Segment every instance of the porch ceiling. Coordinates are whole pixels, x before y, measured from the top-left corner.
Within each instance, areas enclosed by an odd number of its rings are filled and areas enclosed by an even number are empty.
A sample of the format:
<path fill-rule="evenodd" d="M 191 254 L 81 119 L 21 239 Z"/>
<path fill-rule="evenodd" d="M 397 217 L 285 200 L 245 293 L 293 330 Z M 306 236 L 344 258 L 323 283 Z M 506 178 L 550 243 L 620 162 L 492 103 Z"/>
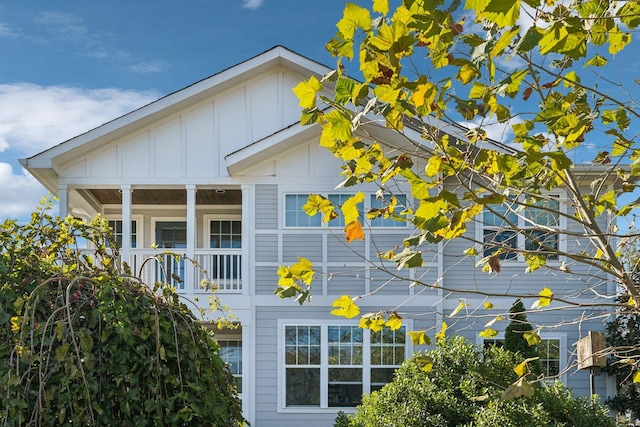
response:
<path fill-rule="evenodd" d="M 187 194 L 186 190 L 180 189 L 139 189 L 135 188 L 132 192 L 132 204 L 145 205 L 186 205 L 187 201 Z M 198 189 L 196 193 L 196 205 L 239 205 L 242 203 L 241 190 L 233 190 L 227 189 L 223 191 L 212 189 Z M 121 194 L 119 189 L 88 189 L 87 192 L 96 200 L 101 204 L 121 204 Z"/>

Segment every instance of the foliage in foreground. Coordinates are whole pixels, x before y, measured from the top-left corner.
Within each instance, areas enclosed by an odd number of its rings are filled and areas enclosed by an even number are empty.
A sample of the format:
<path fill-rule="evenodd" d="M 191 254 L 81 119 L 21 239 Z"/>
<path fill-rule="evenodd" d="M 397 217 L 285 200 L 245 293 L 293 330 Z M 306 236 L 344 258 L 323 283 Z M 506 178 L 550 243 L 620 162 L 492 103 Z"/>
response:
<path fill-rule="evenodd" d="M 0 226 L 0 423 L 5 426 L 55 426 L 67 424 L 91 426 L 117 424 L 136 426 L 230 426 L 242 424 L 243 419 L 232 376 L 218 354 L 219 348 L 213 337 L 170 289 L 165 287 L 158 295 L 134 278 L 126 276 L 117 269 L 115 258 L 110 255 L 105 238 L 108 234 L 105 222 L 98 219 L 87 225 L 71 217 L 62 220 L 52 218 L 43 210 L 33 214 L 31 223 L 23 226 L 9 220 Z M 91 256 L 76 251 L 76 240 L 80 238 L 93 242 L 97 248 Z"/>
<path fill-rule="evenodd" d="M 560 383 L 534 387 L 532 396 L 509 399 L 503 399 L 503 393 L 518 376 L 511 367 L 520 362 L 518 355 L 497 347 L 492 347 L 482 352 L 462 337 L 457 336 L 440 340 L 434 350 L 418 354 L 399 368 L 393 381 L 380 390 L 364 396 L 362 404 L 348 422 L 351 427 L 403 426 L 417 427 L 481 426 L 485 427 L 594 426 L 615 426 L 614 420 L 608 416 L 606 408 L 597 402 L 586 398 L 576 397 Z M 425 357 L 433 361 L 432 369 L 428 372 L 422 369 Z"/>

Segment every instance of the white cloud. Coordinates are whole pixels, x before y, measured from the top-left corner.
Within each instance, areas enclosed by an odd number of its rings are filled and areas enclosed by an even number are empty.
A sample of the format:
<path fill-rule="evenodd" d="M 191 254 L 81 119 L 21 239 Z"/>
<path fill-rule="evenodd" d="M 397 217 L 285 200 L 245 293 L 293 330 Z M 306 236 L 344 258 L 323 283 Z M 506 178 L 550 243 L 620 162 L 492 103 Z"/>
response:
<path fill-rule="evenodd" d="M 129 91 L 114 88 L 88 90 L 74 87 L 56 86 L 45 87 L 27 83 L 0 85 L 0 201 L 0 221 L 4 218 L 24 218 L 35 209 L 40 199 L 46 194 L 46 190 L 35 179 L 25 172 L 16 173 L 14 169 L 19 167 L 16 160 L 20 157 L 28 157 L 78 135 L 140 107 L 158 98 L 158 93 Z"/>
<path fill-rule="evenodd" d="M 9 25 L 5 23 L 1 22 L 0 23 L 0 37 L 13 37 L 17 35 Z"/>
<path fill-rule="evenodd" d="M 263 2 L 263 0 L 244 0 L 242 6 L 244 8 L 252 9 L 253 10 L 257 9 L 262 6 Z"/>
<path fill-rule="evenodd" d="M 0 162 L 0 201 L 0 221 L 8 218 L 15 219 L 23 219 L 37 208 L 39 201 L 46 195 L 46 191 L 42 185 L 34 178 L 26 172 L 17 175 L 13 173 L 12 165 L 6 163 Z"/>
<path fill-rule="evenodd" d="M 172 67 L 168 62 L 160 60 L 155 60 L 153 61 L 141 62 L 133 65 L 128 68 L 134 72 L 143 74 L 146 73 L 159 73 L 167 70 Z"/>
<path fill-rule="evenodd" d="M 75 87 L 57 86 L 44 87 L 28 83 L 0 85 L 0 152 L 10 149 L 26 155 L 34 154 L 118 117 L 158 98 L 159 94 L 113 89 L 97 89 L 87 90 Z"/>

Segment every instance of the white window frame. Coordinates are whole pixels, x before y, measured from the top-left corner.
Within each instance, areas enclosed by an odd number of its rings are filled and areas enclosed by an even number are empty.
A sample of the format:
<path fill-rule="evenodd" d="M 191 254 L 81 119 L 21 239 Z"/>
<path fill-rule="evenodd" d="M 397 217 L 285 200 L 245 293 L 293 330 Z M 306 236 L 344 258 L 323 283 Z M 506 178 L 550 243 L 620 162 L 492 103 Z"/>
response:
<path fill-rule="evenodd" d="M 211 221 L 219 220 L 220 221 L 238 221 L 242 222 L 242 214 L 204 214 L 203 217 L 204 227 L 203 225 L 202 237 L 203 247 L 209 249 L 214 249 L 209 247 L 210 243 Z M 241 231 L 241 246 L 243 242 L 245 237 L 246 236 L 242 236 L 242 229 Z M 221 248 L 224 249 L 241 249 L 242 245 L 240 248 Z"/>
<path fill-rule="evenodd" d="M 557 190 L 548 193 L 544 193 L 543 196 L 548 197 L 556 197 L 559 201 L 559 224 L 555 227 L 551 227 L 560 231 L 566 230 L 567 224 L 567 204 L 563 202 L 567 199 L 565 190 Z M 495 229 L 495 227 L 484 225 L 484 217 L 485 209 L 476 216 L 475 238 L 478 243 L 478 252 L 483 258 L 485 249 L 484 238 L 484 233 L 485 229 Z M 515 258 L 500 260 L 501 264 L 506 264 L 525 261 L 521 251 L 525 251 L 526 238 L 523 233 L 514 231 L 516 234 L 516 248 L 518 251 Z M 566 251 L 566 236 L 558 232 L 557 236 L 559 253 L 557 259 L 548 259 L 546 264 L 555 265 L 561 263 L 565 258 L 560 254 Z M 523 229 L 528 228 L 525 216 L 525 210 L 528 208 L 523 208 L 523 210 L 517 213 L 518 224 L 518 228 Z M 529 228 L 535 230 L 534 226 Z"/>
<path fill-rule="evenodd" d="M 133 214 L 131 217 L 131 221 L 136 223 L 136 247 L 132 249 L 139 249 L 144 248 L 144 224 L 143 220 L 144 216 L 141 214 Z M 102 216 L 108 221 L 122 221 L 122 215 L 111 214 Z"/>
<path fill-rule="evenodd" d="M 355 412 L 356 407 L 342 406 L 329 406 L 328 397 L 328 371 L 330 367 L 342 365 L 328 365 L 328 335 L 327 330 L 329 326 L 357 326 L 359 322 L 346 319 L 315 320 L 305 319 L 278 319 L 277 348 L 278 407 L 277 413 L 330 413 L 334 414 L 339 411 L 348 412 Z M 300 406 L 286 407 L 286 374 L 285 331 L 286 326 L 319 326 L 321 330 L 321 335 L 320 392 L 320 406 Z M 388 365 L 371 365 L 371 350 L 370 331 L 363 328 L 362 381 L 363 393 L 369 393 L 371 384 L 371 367 L 388 367 Z M 413 351 L 413 347 L 408 334 L 405 338 L 405 349 L 404 360 L 409 359 Z M 408 318 L 402 323 L 406 331 L 412 330 L 413 322 Z"/>
<path fill-rule="evenodd" d="M 341 229 L 346 225 L 342 223 L 343 219 L 342 213 L 340 211 L 340 221 L 331 221 L 328 223 L 323 223 L 321 219 L 319 225 L 306 225 L 300 226 L 287 224 L 287 196 L 301 196 L 308 197 L 311 193 L 320 194 L 328 198 L 332 196 L 343 196 L 352 197 L 355 193 L 338 192 L 334 191 L 323 192 L 311 191 L 307 192 L 303 191 L 284 191 L 282 194 L 282 225 L 284 229 L 296 230 L 307 229 L 311 229 L 316 230 L 324 227 Z M 380 226 L 376 225 L 371 225 L 371 221 L 366 218 L 366 213 L 371 207 L 371 200 L 375 197 L 375 193 L 365 192 L 365 197 L 362 205 L 361 218 L 361 222 L 364 226 L 379 230 L 399 230 L 408 229 L 411 225 L 409 221 L 401 225 L 393 226 L 384 225 Z M 406 200 L 406 204 L 410 202 L 410 194 L 403 194 Z M 320 218 L 320 213 L 316 215 Z"/>
<path fill-rule="evenodd" d="M 567 376 L 566 370 L 568 361 L 567 340 L 567 333 L 551 332 L 546 333 L 544 331 L 540 336 L 542 340 L 559 340 L 559 371 L 560 375 L 556 378 L 566 384 Z M 505 336 L 503 331 L 494 337 L 486 339 L 484 337 L 476 336 L 476 345 L 481 351 L 484 347 L 485 340 L 486 341 L 500 340 L 505 341 Z M 554 378 L 549 381 L 555 381 L 555 376 Z"/>
<path fill-rule="evenodd" d="M 223 335 L 217 338 L 218 345 L 220 345 L 222 351 L 223 346 L 222 346 L 221 342 L 235 342 L 239 343 L 240 353 L 240 358 L 238 362 L 238 365 L 240 368 L 241 373 L 238 374 L 232 373 L 233 377 L 236 378 L 236 382 L 242 386 L 243 382 L 243 356 L 244 350 L 242 344 L 243 344 L 242 337 L 237 336 L 233 335 L 234 336 L 227 336 Z M 242 396 L 242 392 L 238 392 L 238 396 L 241 400 Z M 223 359 L 224 363 L 228 363 L 227 361 Z"/>

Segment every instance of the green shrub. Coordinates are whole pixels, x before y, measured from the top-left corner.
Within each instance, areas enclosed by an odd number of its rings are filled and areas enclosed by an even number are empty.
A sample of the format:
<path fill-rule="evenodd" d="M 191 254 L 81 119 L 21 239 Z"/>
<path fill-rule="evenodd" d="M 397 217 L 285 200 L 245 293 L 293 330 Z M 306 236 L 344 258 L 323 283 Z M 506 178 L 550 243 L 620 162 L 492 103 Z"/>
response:
<path fill-rule="evenodd" d="M 492 347 L 481 351 L 461 337 L 452 337 L 440 341 L 434 350 L 418 354 L 403 364 L 397 371 L 394 380 L 380 390 L 363 397 L 363 401 L 351 419 L 350 427 L 404 426 L 409 427 L 444 427 L 463 426 L 496 427 L 581 426 L 609 427 L 616 425 L 602 405 L 585 398 L 575 398 L 570 391 L 559 383 L 553 385 L 536 387 L 532 397 L 509 400 L 502 400 L 502 392 L 519 378 L 512 368 L 522 360 L 522 356 L 498 347 Z M 429 373 L 421 369 L 426 357 L 434 363 Z"/>
<path fill-rule="evenodd" d="M 64 220 L 51 218 L 42 211 L 34 214 L 31 224 L 20 226 L 14 220 L 0 224 L 0 425 L 9 426 L 109 425 L 136 426 L 237 426 L 244 422 L 232 375 L 219 356 L 219 348 L 213 337 L 171 289 L 158 285 L 158 294 L 118 268 L 105 239 L 109 232 L 104 221 L 97 220 L 89 225 L 70 217 Z M 80 254 L 75 249 L 77 239 L 85 239 L 97 246 L 93 254 Z"/>

